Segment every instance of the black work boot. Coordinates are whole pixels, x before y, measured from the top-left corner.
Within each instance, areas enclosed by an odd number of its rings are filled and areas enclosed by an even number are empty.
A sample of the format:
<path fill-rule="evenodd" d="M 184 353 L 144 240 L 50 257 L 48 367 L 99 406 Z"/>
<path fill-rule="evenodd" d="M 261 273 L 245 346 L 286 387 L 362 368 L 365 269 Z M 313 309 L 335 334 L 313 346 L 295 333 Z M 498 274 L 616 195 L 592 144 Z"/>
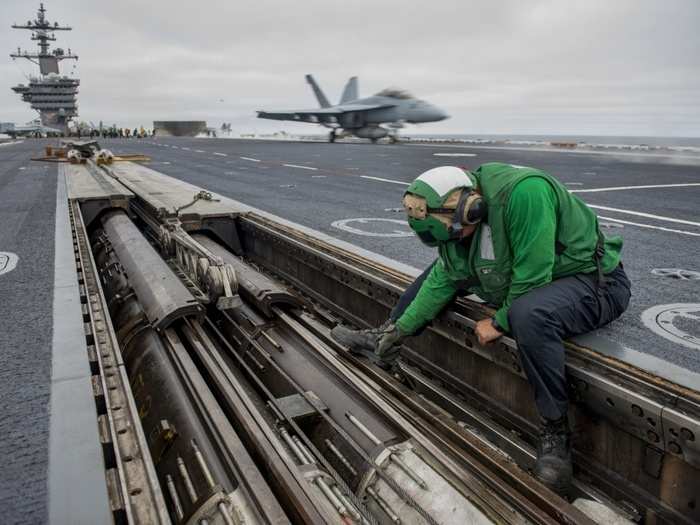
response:
<path fill-rule="evenodd" d="M 535 467 L 535 475 L 542 483 L 555 492 L 564 497 L 568 495 L 572 479 L 572 467 L 570 438 L 571 434 L 569 429 L 567 416 L 563 417 L 557 420 L 542 419 L 542 425 L 537 452 L 537 459 Z"/>

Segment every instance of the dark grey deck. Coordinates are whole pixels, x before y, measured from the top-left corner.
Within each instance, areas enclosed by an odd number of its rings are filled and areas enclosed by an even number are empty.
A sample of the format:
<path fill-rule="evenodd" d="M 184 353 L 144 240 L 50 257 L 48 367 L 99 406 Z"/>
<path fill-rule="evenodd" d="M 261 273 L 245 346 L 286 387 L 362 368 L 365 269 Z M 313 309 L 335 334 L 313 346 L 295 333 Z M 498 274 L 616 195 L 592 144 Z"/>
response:
<path fill-rule="evenodd" d="M 0 504 L 4 521 L 11 523 L 37 523 L 47 521 L 47 478 L 53 299 L 54 259 L 54 229 L 57 173 L 56 166 L 29 162 L 30 153 L 36 153 L 36 146 L 25 143 L 0 146 L 0 251 L 15 253 L 19 258 L 16 269 L 0 276 L 0 394 L 2 400 L 0 414 Z"/>

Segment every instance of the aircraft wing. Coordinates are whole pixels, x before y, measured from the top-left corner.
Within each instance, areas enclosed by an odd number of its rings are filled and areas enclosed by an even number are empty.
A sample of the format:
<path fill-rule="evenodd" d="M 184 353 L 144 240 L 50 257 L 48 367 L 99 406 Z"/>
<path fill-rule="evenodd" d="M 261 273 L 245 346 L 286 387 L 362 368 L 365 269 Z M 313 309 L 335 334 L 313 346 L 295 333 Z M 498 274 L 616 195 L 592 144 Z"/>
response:
<path fill-rule="evenodd" d="M 41 125 L 27 125 L 23 126 L 15 126 L 13 131 L 16 133 L 33 133 L 37 132 L 46 133 L 61 133 L 61 130 Z"/>
<path fill-rule="evenodd" d="M 348 112 L 357 112 L 368 111 L 393 107 L 393 105 L 381 104 L 372 105 L 364 104 L 345 104 L 326 108 L 322 108 L 298 110 L 277 110 L 269 111 L 261 110 L 257 111 L 258 118 L 310 122 L 320 122 L 327 121 L 329 117 L 336 117 Z"/>
<path fill-rule="evenodd" d="M 320 120 L 326 117 L 341 115 L 343 112 L 334 108 L 317 108 L 319 109 L 293 110 L 277 110 L 269 111 L 261 110 L 257 111 L 258 118 L 262 118 L 278 120 L 312 121 L 314 117 Z"/>

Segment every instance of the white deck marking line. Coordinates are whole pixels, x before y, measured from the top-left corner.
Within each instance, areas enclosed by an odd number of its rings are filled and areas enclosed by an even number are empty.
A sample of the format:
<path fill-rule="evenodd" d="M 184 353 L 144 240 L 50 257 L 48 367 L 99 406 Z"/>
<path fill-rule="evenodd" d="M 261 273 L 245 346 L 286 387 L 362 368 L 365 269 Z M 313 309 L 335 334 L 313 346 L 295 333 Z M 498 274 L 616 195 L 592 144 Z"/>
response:
<path fill-rule="evenodd" d="M 592 208 L 632 215 L 664 221 L 700 227 L 700 222 L 697 222 L 650 214 L 642 212 L 638 212 L 630 210 L 621 209 L 597 205 L 587 204 L 588 207 Z"/>
<path fill-rule="evenodd" d="M 283 166 L 288 167 L 301 169 L 312 170 L 316 171 L 319 168 L 313 167 L 305 166 L 290 164 L 283 164 Z"/>
<path fill-rule="evenodd" d="M 262 160 L 253 158 L 241 156 L 239 158 L 243 160 L 245 160 L 255 162 L 262 162 L 260 161 Z"/>
<path fill-rule="evenodd" d="M 474 153 L 473 153 L 433 153 L 433 156 L 446 157 L 474 157 L 478 155 Z"/>
<path fill-rule="evenodd" d="M 676 184 L 646 185 L 630 186 L 608 187 L 601 188 L 579 189 L 569 190 L 573 193 L 615 191 L 638 189 L 670 188 L 700 186 L 700 183 L 678 183 Z"/>
<path fill-rule="evenodd" d="M 186 147 L 182 147 L 181 149 L 185 150 L 190 151 L 190 148 Z"/>
<path fill-rule="evenodd" d="M 676 233 L 700 237 L 700 233 L 692 232 L 657 226 L 639 223 L 624 220 L 608 217 L 598 216 L 599 219 L 602 219 L 620 223 L 639 227 L 644 228 L 654 229 L 663 231 Z"/>
<path fill-rule="evenodd" d="M 212 154 L 219 156 L 227 157 L 228 155 L 224 153 L 215 152 Z"/>
<path fill-rule="evenodd" d="M 195 152 L 202 153 L 206 152 L 205 151 L 201 150 L 195 150 Z"/>
<path fill-rule="evenodd" d="M 602 150 L 557 149 L 541 147 L 495 146 L 490 146 L 451 144 L 433 144 L 405 143 L 406 146 L 416 147 L 449 148 L 482 149 L 487 150 L 522 151 L 548 152 L 548 153 L 571 154 L 608 155 L 660 158 L 691 159 L 700 161 L 700 156 L 696 155 L 679 154 L 673 151 L 666 153 L 650 153 L 643 151 L 637 152 L 610 150 L 612 149 Z"/>
<path fill-rule="evenodd" d="M 405 186 L 409 186 L 410 184 L 405 182 L 377 177 L 362 175 L 359 177 L 366 179 L 375 180 L 377 181 L 390 183 L 403 185 Z"/>
<path fill-rule="evenodd" d="M 179 146 L 176 146 L 175 145 L 171 146 L 172 148 L 179 149 Z"/>

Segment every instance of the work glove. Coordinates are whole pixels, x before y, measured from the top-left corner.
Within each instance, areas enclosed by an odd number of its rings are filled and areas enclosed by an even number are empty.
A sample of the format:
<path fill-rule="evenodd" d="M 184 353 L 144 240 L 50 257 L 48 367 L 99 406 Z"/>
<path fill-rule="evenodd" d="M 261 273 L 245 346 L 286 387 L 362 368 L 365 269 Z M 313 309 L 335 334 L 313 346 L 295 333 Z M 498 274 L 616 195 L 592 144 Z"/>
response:
<path fill-rule="evenodd" d="M 398 357 L 400 352 L 400 346 L 407 334 L 402 333 L 398 325 L 391 323 L 384 329 L 382 334 L 377 341 L 375 351 L 375 355 L 377 356 L 379 365 L 385 367 L 390 367 Z"/>

